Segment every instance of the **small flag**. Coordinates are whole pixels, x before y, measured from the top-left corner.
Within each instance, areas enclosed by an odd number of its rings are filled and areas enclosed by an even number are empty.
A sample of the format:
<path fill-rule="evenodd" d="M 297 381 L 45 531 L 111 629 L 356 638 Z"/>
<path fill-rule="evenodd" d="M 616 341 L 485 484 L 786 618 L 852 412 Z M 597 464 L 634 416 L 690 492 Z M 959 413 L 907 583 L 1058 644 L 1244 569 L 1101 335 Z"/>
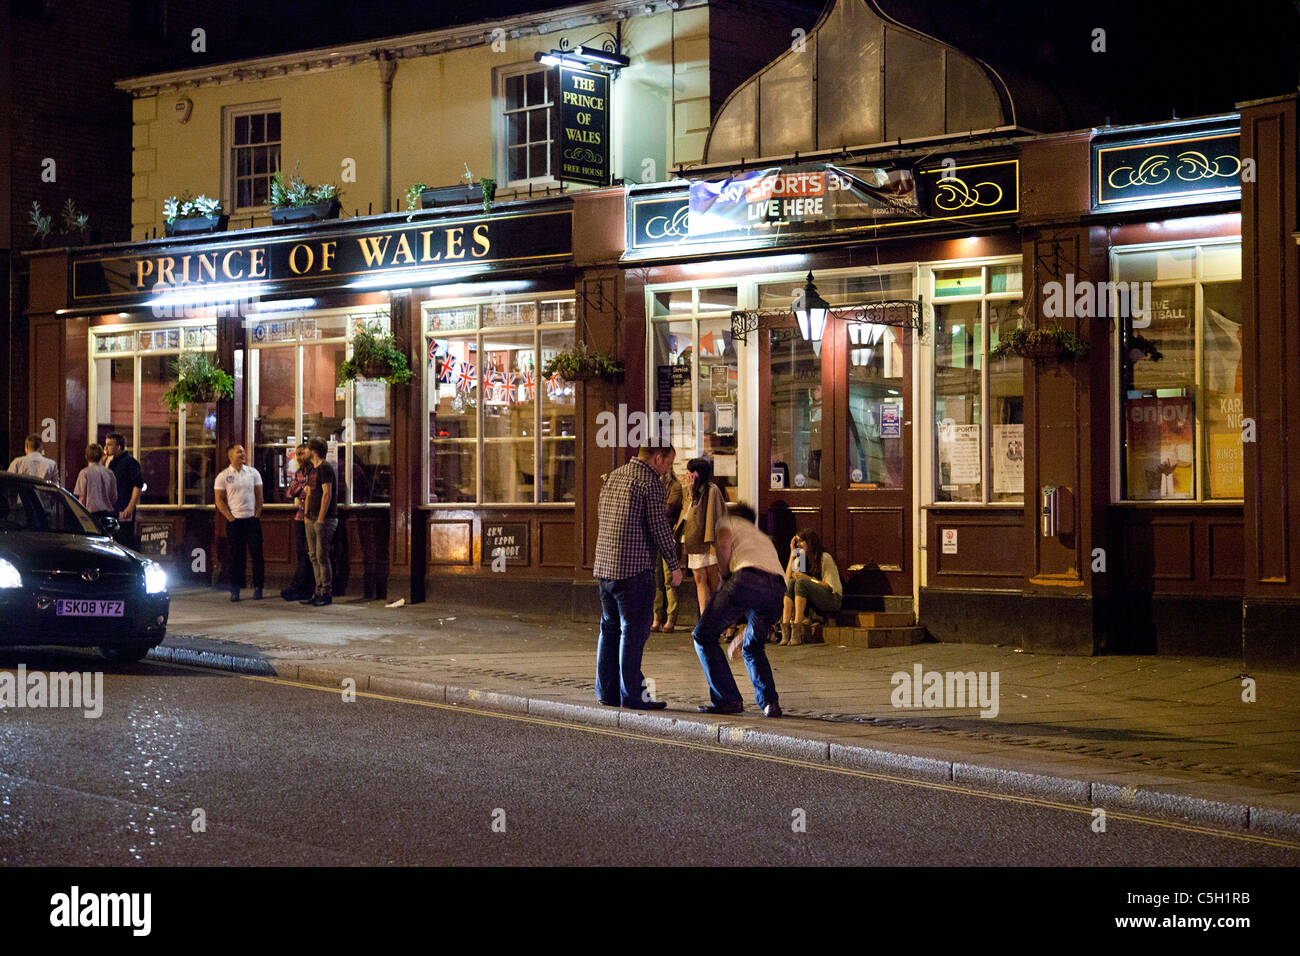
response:
<path fill-rule="evenodd" d="M 464 391 L 469 390 L 475 386 L 476 382 L 476 367 L 473 363 L 463 362 L 460 365 L 460 370 L 457 382 L 457 387 L 458 391 Z"/>
<path fill-rule="evenodd" d="M 454 356 L 447 355 L 442 357 L 441 362 L 441 373 L 438 381 L 442 384 L 454 384 L 455 380 L 455 369 L 457 362 Z"/>
<path fill-rule="evenodd" d="M 531 402 L 535 400 L 535 381 L 532 369 L 529 369 L 525 374 L 523 380 L 523 388 L 525 392 L 527 402 Z"/>

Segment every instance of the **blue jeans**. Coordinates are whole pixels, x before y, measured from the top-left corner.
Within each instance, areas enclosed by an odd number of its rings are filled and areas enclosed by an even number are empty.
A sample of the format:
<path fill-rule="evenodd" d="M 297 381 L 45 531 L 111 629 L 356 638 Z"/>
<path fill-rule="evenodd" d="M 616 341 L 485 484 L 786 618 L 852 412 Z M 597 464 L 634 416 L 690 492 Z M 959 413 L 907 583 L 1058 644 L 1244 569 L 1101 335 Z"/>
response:
<path fill-rule="evenodd" d="M 744 703 L 718 639 L 724 630 L 747 617 L 748 623 L 742 646 L 742 657 L 755 691 L 755 702 L 760 709 L 779 703 L 770 666 L 765 651 L 767 636 L 773 624 L 781 619 L 786 585 L 784 577 L 746 567 L 728 577 L 709 603 L 694 631 L 696 650 L 705 674 L 712 704 L 732 706 Z"/>
<path fill-rule="evenodd" d="M 654 572 L 648 569 L 625 579 L 598 579 L 602 611 L 597 651 L 596 697 L 609 706 L 636 706 L 645 702 L 642 696 L 644 679 L 641 668 L 643 649 L 649 638 L 653 612 Z"/>

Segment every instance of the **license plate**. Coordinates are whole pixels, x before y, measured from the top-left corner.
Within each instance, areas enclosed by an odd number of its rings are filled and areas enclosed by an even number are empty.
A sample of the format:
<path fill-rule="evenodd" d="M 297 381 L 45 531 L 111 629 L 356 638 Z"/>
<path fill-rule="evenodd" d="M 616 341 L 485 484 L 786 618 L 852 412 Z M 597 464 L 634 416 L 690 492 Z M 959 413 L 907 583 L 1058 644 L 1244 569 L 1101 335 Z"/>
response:
<path fill-rule="evenodd" d="M 72 617 L 124 617 L 124 602 L 119 600 L 84 600 L 58 599 L 56 606 L 56 615 Z"/>

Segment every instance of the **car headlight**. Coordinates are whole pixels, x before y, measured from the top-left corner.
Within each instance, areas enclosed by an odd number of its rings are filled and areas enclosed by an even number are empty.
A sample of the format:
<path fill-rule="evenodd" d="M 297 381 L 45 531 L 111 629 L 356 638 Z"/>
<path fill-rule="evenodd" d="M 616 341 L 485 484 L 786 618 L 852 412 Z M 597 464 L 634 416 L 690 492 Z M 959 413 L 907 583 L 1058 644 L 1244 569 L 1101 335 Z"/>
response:
<path fill-rule="evenodd" d="M 166 590 L 167 584 L 167 575 L 162 566 L 155 562 L 150 561 L 145 564 L 144 570 L 145 588 L 148 594 L 160 593 Z"/>
<path fill-rule="evenodd" d="M 23 586 L 21 576 L 17 568 L 12 563 L 5 559 L 0 558 L 0 589 L 20 588 Z"/>

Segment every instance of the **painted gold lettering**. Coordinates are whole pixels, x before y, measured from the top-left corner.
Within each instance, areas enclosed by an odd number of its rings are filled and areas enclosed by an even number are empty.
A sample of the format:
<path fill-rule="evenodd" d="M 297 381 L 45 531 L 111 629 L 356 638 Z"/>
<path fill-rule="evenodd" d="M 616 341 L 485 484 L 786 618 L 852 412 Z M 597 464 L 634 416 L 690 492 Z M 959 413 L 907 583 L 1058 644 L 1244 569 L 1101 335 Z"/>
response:
<path fill-rule="evenodd" d="M 473 240 L 476 248 L 471 254 L 475 257 L 482 257 L 488 255 L 491 247 L 489 231 L 489 227 L 487 223 L 482 223 L 475 226 L 472 231 Z"/>
<path fill-rule="evenodd" d="M 182 283 L 186 284 L 190 282 L 190 263 L 193 255 L 186 255 L 182 257 Z"/>
<path fill-rule="evenodd" d="M 465 252 L 463 245 L 464 236 L 463 238 L 464 227 L 454 227 L 447 230 L 447 236 L 446 259 L 457 259 L 464 258 Z"/>
<path fill-rule="evenodd" d="M 289 256 L 288 263 L 291 271 L 295 274 L 300 275 L 311 270 L 314 259 L 313 251 L 309 245 L 300 243 L 295 245 L 292 249 Z M 303 267 L 298 267 L 299 251 L 305 252 L 306 258 L 306 263 Z"/>
<path fill-rule="evenodd" d="M 175 263 L 173 257 L 160 257 L 158 261 L 158 282 L 170 286 L 175 284 L 174 271 Z"/>
<path fill-rule="evenodd" d="M 216 281 L 217 260 L 218 254 L 213 252 L 210 257 L 206 254 L 199 254 L 198 259 L 198 281 L 202 282 L 204 272 L 207 271 L 209 279 Z"/>
<path fill-rule="evenodd" d="M 138 289 L 143 289 L 146 276 L 152 275 L 154 270 L 153 260 L 149 259 L 138 259 L 136 264 L 137 266 L 137 280 L 136 285 Z"/>
<path fill-rule="evenodd" d="M 265 253 L 265 249 L 260 247 L 250 250 L 249 254 L 250 258 L 249 278 L 263 278 L 267 275 L 264 261 Z"/>
<path fill-rule="evenodd" d="M 232 249 L 226 253 L 222 260 L 222 271 L 224 276 L 228 279 L 237 279 L 243 277 L 243 268 L 241 267 L 238 273 L 232 270 L 230 261 L 232 256 L 243 255 L 245 250 L 237 249 Z"/>
<path fill-rule="evenodd" d="M 391 234 L 381 236 L 368 236 L 358 237 L 358 243 L 368 268 L 378 264 L 382 266 L 387 247 L 391 239 Z"/>
<path fill-rule="evenodd" d="M 336 253 L 337 241 L 326 241 L 321 243 L 321 272 L 328 272 L 332 271 L 332 261 Z"/>
<path fill-rule="evenodd" d="M 432 253 L 432 238 L 434 234 L 434 230 L 426 230 L 421 232 L 423 253 L 420 260 L 425 262 L 441 260 L 442 255 L 441 249 L 438 253 Z"/>
<path fill-rule="evenodd" d="M 415 258 L 412 252 L 407 236 L 404 233 L 399 235 L 397 247 L 394 255 L 393 264 L 397 264 L 400 257 L 405 257 L 406 264 L 415 264 Z"/>

